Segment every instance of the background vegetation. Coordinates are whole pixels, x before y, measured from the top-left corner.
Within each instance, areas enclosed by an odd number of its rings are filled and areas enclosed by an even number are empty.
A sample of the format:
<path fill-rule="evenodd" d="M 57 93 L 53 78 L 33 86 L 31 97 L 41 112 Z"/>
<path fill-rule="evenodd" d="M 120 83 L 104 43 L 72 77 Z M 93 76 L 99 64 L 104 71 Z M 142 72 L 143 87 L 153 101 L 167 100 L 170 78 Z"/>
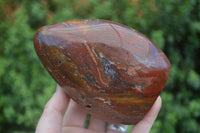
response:
<path fill-rule="evenodd" d="M 49 24 L 74 19 L 105 19 L 115 21 L 129 26 L 143 33 L 154 41 L 166 54 L 171 62 L 172 66 L 170 76 L 167 84 L 161 95 L 163 100 L 163 105 L 158 118 L 153 127 L 151 133 L 200 133 L 200 44 L 200 0 L 108 0 L 20 0 L 1 0 L 0 3 L 0 132 L 4 133 L 9 132 L 15 133 L 34 132 L 36 124 L 42 112 L 44 105 L 54 92 L 56 84 L 41 64 L 33 49 L 33 35 L 39 27 Z"/>

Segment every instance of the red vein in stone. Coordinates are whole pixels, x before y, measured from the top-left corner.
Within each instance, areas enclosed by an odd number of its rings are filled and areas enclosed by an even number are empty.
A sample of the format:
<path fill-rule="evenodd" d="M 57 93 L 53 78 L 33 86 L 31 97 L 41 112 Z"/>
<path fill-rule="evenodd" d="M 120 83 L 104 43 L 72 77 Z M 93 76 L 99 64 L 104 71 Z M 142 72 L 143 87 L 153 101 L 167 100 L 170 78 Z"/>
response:
<path fill-rule="evenodd" d="M 92 59 L 95 64 L 98 65 L 96 60 L 95 59 L 94 55 L 93 55 L 91 50 L 87 44 L 86 40 L 84 40 L 84 43 L 83 43 L 88 51 L 88 52 Z M 104 82 L 99 69 L 97 66 L 97 70 L 99 77 L 99 79 L 101 83 L 107 86 L 109 84 Z"/>

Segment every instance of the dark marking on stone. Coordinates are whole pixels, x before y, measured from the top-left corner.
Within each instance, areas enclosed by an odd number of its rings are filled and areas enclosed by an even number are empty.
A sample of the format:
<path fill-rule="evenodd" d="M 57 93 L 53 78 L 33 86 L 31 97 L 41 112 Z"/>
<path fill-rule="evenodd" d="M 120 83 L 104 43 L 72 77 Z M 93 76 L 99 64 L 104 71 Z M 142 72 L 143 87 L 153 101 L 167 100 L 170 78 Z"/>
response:
<path fill-rule="evenodd" d="M 84 66 L 80 66 L 81 69 L 84 69 L 86 67 Z"/>
<path fill-rule="evenodd" d="M 123 81 L 120 80 L 120 82 L 123 86 L 124 87 L 128 87 L 126 86 L 133 88 L 135 88 L 135 85 L 133 84 L 127 83 Z"/>
<path fill-rule="evenodd" d="M 61 65 L 62 63 L 63 62 L 59 60 L 58 63 L 58 65 Z"/>
<path fill-rule="evenodd" d="M 92 106 L 88 104 L 88 105 L 85 106 L 86 108 L 91 109 Z"/>
<path fill-rule="evenodd" d="M 91 76 L 85 75 L 86 78 L 90 83 L 95 84 L 96 82 L 93 76 Z"/>
<path fill-rule="evenodd" d="M 151 105 L 146 103 L 145 102 L 144 107 L 151 108 Z"/>

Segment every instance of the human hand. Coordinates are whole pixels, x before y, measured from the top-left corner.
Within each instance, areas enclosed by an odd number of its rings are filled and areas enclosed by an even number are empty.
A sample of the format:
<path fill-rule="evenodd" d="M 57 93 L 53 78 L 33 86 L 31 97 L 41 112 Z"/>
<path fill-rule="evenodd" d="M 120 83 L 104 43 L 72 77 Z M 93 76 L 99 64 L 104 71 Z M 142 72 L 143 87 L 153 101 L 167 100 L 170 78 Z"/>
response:
<path fill-rule="evenodd" d="M 56 91 L 52 97 L 48 102 L 45 107 L 42 115 L 40 119 L 36 128 L 36 133 L 106 133 L 116 133 L 116 132 L 108 128 L 107 130 L 107 127 L 108 123 L 102 120 L 98 119 L 94 117 L 91 117 L 88 129 L 84 128 L 84 125 L 87 113 L 76 103 L 65 94 L 61 87 L 57 86 L 57 87 Z M 133 127 L 131 133 L 149 133 L 152 126 L 156 118 L 161 107 L 161 100 L 160 95 L 155 102 L 151 109 L 141 121 Z"/>

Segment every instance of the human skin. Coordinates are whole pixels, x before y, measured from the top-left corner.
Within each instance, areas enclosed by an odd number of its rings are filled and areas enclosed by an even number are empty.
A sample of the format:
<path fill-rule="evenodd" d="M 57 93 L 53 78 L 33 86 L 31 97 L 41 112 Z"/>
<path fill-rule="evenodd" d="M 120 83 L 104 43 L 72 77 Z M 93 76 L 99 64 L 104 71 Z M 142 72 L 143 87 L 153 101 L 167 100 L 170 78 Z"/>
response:
<path fill-rule="evenodd" d="M 108 128 L 107 127 L 108 123 L 100 119 L 94 118 L 96 117 L 91 117 L 88 129 L 84 128 L 84 124 L 86 117 L 87 113 L 76 103 L 68 96 L 67 95 L 60 86 L 57 86 L 55 93 L 53 95 L 46 105 L 40 119 L 36 128 L 36 133 L 118 133 Z M 162 101 L 160 96 L 158 96 L 158 97 L 154 104 L 150 110 L 141 121 L 136 124 L 133 128 L 131 132 L 132 133 L 149 133 L 152 126 L 158 114 L 161 107 Z"/>

